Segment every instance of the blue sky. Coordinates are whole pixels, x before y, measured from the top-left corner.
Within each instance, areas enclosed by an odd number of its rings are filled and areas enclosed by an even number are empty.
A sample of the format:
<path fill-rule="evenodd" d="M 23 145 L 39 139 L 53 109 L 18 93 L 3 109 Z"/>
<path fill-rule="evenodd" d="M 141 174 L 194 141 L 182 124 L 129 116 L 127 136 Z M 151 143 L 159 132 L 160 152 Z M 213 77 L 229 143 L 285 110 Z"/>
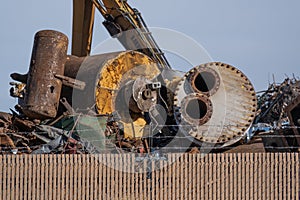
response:
<path fill-rule="evenodd" d="M 294 0 L 285 1 L 273 0 L 254 0 L 250 1 L 230 0 L 225 1 L 217 0 L 191 0 L 187 1 L 171 0 L 137 0 L 129 0 L 130 4 L 140 10 L 149 27 L 159 27 L 171 29 L 181 32 L 191 37 L 205 48 L 214 60 L 231 64 L 245 73 L 251 81 L 257 90 L 265 89 L 274 74 L 277 82 L 281 82 L 285 78 L 285 74 L 292 76 L 293 72 L 298 78 L 300 74 L 299 66 L 300 60 L 300 27 L 299 23 L 300 15 L 300 1 Z M 3 1 L 0 8 L 0 17 L 1 27 L 0 38 L 1 42 L 0 51 L 1 58 L 0 63 L 1 70 L 0 77 L 0 111 L 6 111 L 14 106 L 17 101 L 9 96 L 9 74 L 15 72 L 26 73 L 29 65 L 34 35 L 38 30 L 47 29 L 59 30 L 69 36 L 71 41 L 72 9 L 72 0 L 55 0 L 49 1 L 27 0 L 25 1 Z M 102 25 L 102 17 L 97 13 L 95 27 L 94 46 L 108 38 L 108 33 Z M 180 65 L 175 68 L 180 69 Z"/>

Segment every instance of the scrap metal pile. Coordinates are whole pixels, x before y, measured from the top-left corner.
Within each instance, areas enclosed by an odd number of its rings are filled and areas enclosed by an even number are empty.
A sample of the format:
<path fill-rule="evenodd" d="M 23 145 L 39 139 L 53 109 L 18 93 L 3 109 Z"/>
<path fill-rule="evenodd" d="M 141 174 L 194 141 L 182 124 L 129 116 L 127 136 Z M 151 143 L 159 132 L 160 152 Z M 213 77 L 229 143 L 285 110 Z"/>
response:
<path fill-rule="evenodd" d="M 126 51 L 83 57 L 78 57 L 66 54 L 68 40 L 66 36 L 59 31 L 41 31 L 36 34 L 29 71 L 27 74 L 12 73 L 11 77 L 17 82 L 12 83 L 11 95 L 18 98 L 18 103 L 12 115 L 4 114 L 2 118 L 3 124 L 2 138 L 8 142 L 1 142 L 2 152 L 64 153 L 70 153 L 113 152 L 121 148 L 136 152 L 149 152 L 156 148 L 188 149 L 193 146 L 200 146 L 204 143 L 211 144 L 216 148 L 228 146 L 244 138 L 255 116 L 256 110 L 256 99 L 254 89 L 250 82 L 242 72 L 230 65 L 217 62 L 209 63 L 197 66 L 185 73 L 161 67 L 144 54 L 136 51 Z"/>
<path fill-rule="evenodd" d="M 78 115 L 67 116 L 58 122 L 55 123 L 47 121 L 29 120 L 22 115 L 14 113 L 13 115 L 6 113 L 0 113 L 1 123 L 1 131 L 0 135 L 1 149 L 1 153 L 11 153 L 15 154 L 24 153 L 31 153 L 35 154 L 48 153 L 100 153 L 94 146 L 101 148 L 110 145 L 103 142 L 108 141 L 112 141 L 114 140 L 113 136 L 117 138 L 118 128 L 114 123 L 115 122 L 107 121 L 109 118 L 102 118 Z M 103 130 L 99 131 L 98 127 L 99 123 L 103 124 Z M 112 138 L 112 140 L 104 140 L 105 137 Z"/>
<path fill-rule="evenodd" d="M 141 153 L 150 151 L 149 143 L 149 137 L 124 138 L 124 124 L 116 121 L 116 116 L 110 115 L 99 115 L 89 109 L 78 113 L 67 104 L 65 97 L 59 101 L 67 108 L 60 116 L 53 119 L 40 120 L 36 119 L 31 119 L 23 113 L 20 105 L 15 106 L 18 113 L 12 110 L 12 114 L 0 112 L 0 129 L 1 153 L 104 153 L 102 152 L 110 153 L 126 151 L 137 152 Z M 247 141 L 250 142 L 255 137 L 262 137 L 267 151 L 299 151 L 300 111 L 300 80 L 295 78 L 291 79 L 288 78 L 280 84 L 271 84 L 268 89 L 258 96 L 258 105 L 254 123 L 247 133 Z M 155 140 L 160 143 L 153 146 L 160 147 L 170 138 L 170 132 L 164 138 L 162 134 Z M 19 92 L 17 84 L 12 84 L 15 86 L 10 90 L 13 97 Z M 177 137 L 182 141 L 182 137 Z"/>
<path fill-rule="evenodd" d="M 1 153 L 95 153 L 128 151 L 141 153 L 154 151 L 152 149 L 175 150 L 180 151 L 181 148 L 187 151 L 194 147 L 200 147 L 204 144 L 214 145 L 215 150 L 230 146 L 246 137 L 250 138 L 255 134 L 270 127 L 285 134 L 284 128 L 286 124 L 299 126 L 299 81 L 295 79 L 288 79 L 279 85 L 274 84 L 258 98 L 258 111 L 256 103 L 256 95 L 251 84 L 244 74 L 232 66 L 222 63 L 214 62 L 197 66 L 185 74 L 171 69 L 161 68 L 147 56 L 135 51 L 126 51 L 85 57 L 83 58 L 66 55 L 67 37 L 61 33 L 54 31 L 41 31 L 36 34 L 31 63 L 28 73 L 24 75 L 15 73 L 10 76 L 18 82 L 11 83 L 11 96 L 17 97 L 19 102 L 12 114 L 1 113 Z M 294 140 L 288 140 L 290 145 L 298 146 Z"/>
<path fill-rule="evenodd" d="M 258 95 L 258 110 L 257 115 L 254 121 L 254 124 L 250 130 L 247 137 L 249 141 L 254 135 L 260 135 L 263 139 L 266 150 L 275 151 L 299 151 L 300 141 L 300 80 L 294 77 L 292 78 L 286 78 L 282 83 L 278 84 L 274 83 L 269 85 L 269 88 L 265 91 L 261 91 L 262 95 Z"/>
<path fill-rule="evenodd" d="M 196 66 L 186 73 L 172 69 L 166 58 L 154 39 L 137 9 L 131 8 L 126 1 L 114 0 L 73 0 L 73 10 L 72 55 L 67 55 L 68 39 L 66 35 L 57 31 L 49 30 L 39 31 L 35 36 L 31 60 L 28 73 L 24 74 L 12 73 L 11 78 L 17 82 L 12 82 L 11 96 L 18 98 L 18 103 L 12 113 L 0 113 L 0 145 L 2 153 L 110 153 L 124 151 L 147 153 L 160 149 L 162 151 L 186 151 L 205 148 L 221 150 L 247 138 L 249 140 L 256 134 L 269 127 L 286 135 L 284 129 L 287 123 L 291 126 L 299 127 L 299 80 L 288 80 L 280 85 L 272 85 L 259 99 L 257 109 L 257 98 L 253 87 L 246 75 L 233 66 L 219 62 L 212 62 Z M 117 38 L 126 50 L 122 51 L 90 56 L 91 42 L 95 7 L 105 19 L 103 23 L 113 38 Z M 294 139 L 287 139 L 287 145 L 299 146 L 299 128 L 293 128 Z"/>

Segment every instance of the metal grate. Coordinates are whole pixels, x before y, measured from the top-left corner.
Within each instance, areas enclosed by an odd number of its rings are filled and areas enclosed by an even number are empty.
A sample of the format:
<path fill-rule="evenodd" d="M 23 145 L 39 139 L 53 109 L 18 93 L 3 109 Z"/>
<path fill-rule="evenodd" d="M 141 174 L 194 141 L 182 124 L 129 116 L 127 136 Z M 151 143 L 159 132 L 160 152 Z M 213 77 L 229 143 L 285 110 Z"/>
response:
<path fill-rule="evenodd" d="M 0 199 L 299 199 L 300 191 L 300 162 L 298 153 L 244 153 L 242 154 L 168 154 L 158 157 L 129 154 L 107 154 L 85 155 L 0 155 Z"/>

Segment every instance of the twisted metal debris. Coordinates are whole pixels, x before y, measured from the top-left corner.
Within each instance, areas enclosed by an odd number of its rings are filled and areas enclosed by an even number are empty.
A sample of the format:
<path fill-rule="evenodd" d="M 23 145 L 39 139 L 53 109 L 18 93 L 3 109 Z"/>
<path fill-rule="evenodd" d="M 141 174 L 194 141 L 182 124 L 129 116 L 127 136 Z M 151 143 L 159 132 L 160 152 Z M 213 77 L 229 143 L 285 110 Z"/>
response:
<path fill-rule="evenodd" d="M 266 149 L 272 151 L 299 151 L 300 141 L 300 80 L 294 77 L 292 78 L 286 78 L 282 83 L 278 84 L 274 83 L 269 85 L 268 90 L 262 91 L 260 95 L 258 95 L 258 107 L 257 114 L 255 118 L 254 123 L 247 135 L 247 140 L 250 141 L 256 135 L 261 135 Z"/>
<path fill-rule="evenodd" d="M 74 1 L 72 55 L 67 55 L 68 37 L 62 33 L 52 30 L 39 31 L 35 36 L 28 74 L 13 73 L 10 94 L 19 100 L 12 114 L 0 113 L 0 145 L 4 153 L 91 153 L 128 151 L 137 153 L 154 152 L 157 148 L 161 149 L 172 148 L 178 151 L 195 151 L 194 147 L 222 150 L 244 140 L 249 141 L 256 135 L 270 133 L 282 136 L 280 141 L 264 141 L 265 145 L 277 146 L 293 146 L 294 150 L 300 143 L 299 139 L 299 79 L 287 79 L 281 84 L 272 84 L 258 99 L 258 108 L 255 90 L 246 75 L 233 66 L 219 62 L 211 62 L 197 66 L 185 73 L 172 69 L 163 52 L 156 43 L 137 9 L 133 9 L 126 1 L 106 1 L 102 4 L 96 1 Z M 95 6 L 105 20 L 104 25 L 112 36 L 118 39 L 127 51 L 115 52 L 90 56 Z M 294 136 L 288 139 L 287 135 Z"/>
<path fill-rule="evenodd" d="M 70 153 L 74 154 L 99 153 L 104 152 L 109 153 L 126 151 L 144 153 L 150 150 L 152 144 L 148 144 L 149 140 L 138 139 L 134 140 L 125 139 L 122 129 L 115 116 L 103 115 L 88 115 L 71 110 L 64 112 L 60 117 L 50 120 L 32 120 L 22 113 L 18 113 L 12 110 L 12 114 L 8 113 L 0 112 L 0 152 L 13 154 L 28 153 L 36 154 L 43 153 Z M 272 151 L 298 151 L 299 146 L 300 114 L 300 83 L 299 79 L 293 78 L 288 78 L 279 84 L 272 84 L 258 96 L 258 106 L 254 122 L 247 135 L 247 141 L 249 142 L 258 136 L 262 137 L 266 149 Z M 174 138 L 162 135 L 156 138 L 160 144 Z M 192 147 L 193 153 L 197 147 Z M 20 110 L 17 105 L 15 110 Z M 69 105 L 65 102 L 66 108 Z M 160 148 L 155 148 L 156 151 Z"/>

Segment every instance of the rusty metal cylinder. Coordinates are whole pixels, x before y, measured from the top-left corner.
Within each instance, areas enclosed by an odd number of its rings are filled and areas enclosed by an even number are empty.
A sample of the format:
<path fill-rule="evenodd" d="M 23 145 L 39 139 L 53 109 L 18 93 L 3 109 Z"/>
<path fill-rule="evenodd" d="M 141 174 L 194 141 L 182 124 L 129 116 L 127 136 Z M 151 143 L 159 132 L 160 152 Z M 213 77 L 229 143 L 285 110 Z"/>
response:
<path fill-rule="evenodd" d="M 25 96 L 23 110 L 24 114 L 29 117 L 35 119 L 43 119 L 52 118 L 56 116 L 61 92 L 62 84 L 61 80 L 55 78 L 55 75 L 64 75 L 64 68 L 67 56 L 68 39 L 66 35 L 57 31 L 48 30 L 44 30 L 36 33 L 34 40 L 34 44 L 32 54 L 28 76 Z"/>

